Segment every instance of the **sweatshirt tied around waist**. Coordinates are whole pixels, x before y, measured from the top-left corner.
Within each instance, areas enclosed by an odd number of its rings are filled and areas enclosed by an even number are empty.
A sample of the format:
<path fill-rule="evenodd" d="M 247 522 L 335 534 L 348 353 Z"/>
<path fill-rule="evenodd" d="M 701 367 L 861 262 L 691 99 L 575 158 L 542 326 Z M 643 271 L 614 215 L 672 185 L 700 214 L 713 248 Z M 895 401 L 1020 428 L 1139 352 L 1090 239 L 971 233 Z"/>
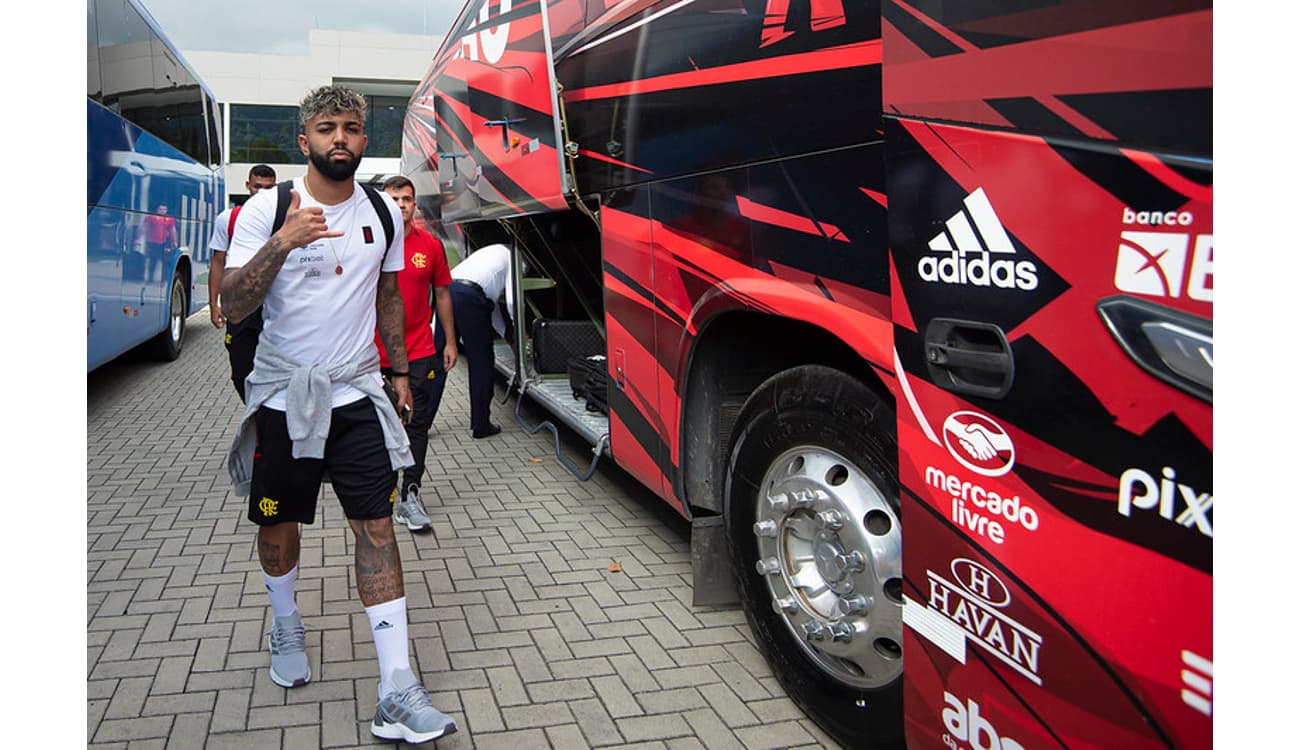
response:
<path fill-rule="evenodd" d="M 248 496 L 250 489 L 256 433 L 253 415 L 272 396 L 283 390 L 286 398 L 285 413 L 294 458 L 323 458 L 331 420 L 333 383 L 345 383 L 365 394 L 375 405 L 392 468 L 396 470 L 414 465 L 407 434 L 388 397 L 372 375 L 379 370 L 378 351 L 373 345 L 362 355 L 348 363 L 303 365 L 291 360 L 262 338 L 257 347 L 253 369 L 245 381 L 246 409 L 236 429 L 227 457 L 228 470 L 237 496 Z"/>

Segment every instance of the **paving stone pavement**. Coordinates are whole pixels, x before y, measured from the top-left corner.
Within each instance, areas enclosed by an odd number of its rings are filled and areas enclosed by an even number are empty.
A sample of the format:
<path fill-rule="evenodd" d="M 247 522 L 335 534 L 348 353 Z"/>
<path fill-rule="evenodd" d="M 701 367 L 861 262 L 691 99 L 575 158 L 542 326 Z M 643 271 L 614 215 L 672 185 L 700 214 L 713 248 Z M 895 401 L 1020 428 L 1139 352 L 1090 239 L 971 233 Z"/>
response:
<path fill-rule="evenodd" d="M 456 719 L 460 732 L 437 741 L 439 748 L 837 748 L 787 697 L 755 647 L 740 609 L 692 607 L 688 523 L 606 459 L 588 482 L 578 481 L 556 461 L 549 431 L 528 434 L 514 419 L 515 398 L 492 408 L 504 432 L 487 440 L 470 439 L 463 364 L 453 371 L 431 434 L 424 498 L 435 529 L 420 537 L 398 527 L 409 612 L 412 660 L 437 706 Z M 231 492 L 223 457 L 242 406 L 231 387 L 222 339 L 203 311 L 190 317 L 182 357 L 166 365 L 128 356 L 87 375 L 87 736 L 91 748 L 344 748 L 392 745 L 369 734 L 377 683 L 375 653 L 365 614 L 354 594 L 351 534 L 332 491 L 326 489 L 315 524 L 304 528 L 297 599 L 307 627 L 312 682 L 289 691 L 270 682 L 265 640 L 271 619 L 244 502 Z M 582 442 L 568 434 L 564 447 L 573 463 L 585 467 L 591 456 Z M 523 416 L 534 424 L 541 415 L 524 406 Z"/>

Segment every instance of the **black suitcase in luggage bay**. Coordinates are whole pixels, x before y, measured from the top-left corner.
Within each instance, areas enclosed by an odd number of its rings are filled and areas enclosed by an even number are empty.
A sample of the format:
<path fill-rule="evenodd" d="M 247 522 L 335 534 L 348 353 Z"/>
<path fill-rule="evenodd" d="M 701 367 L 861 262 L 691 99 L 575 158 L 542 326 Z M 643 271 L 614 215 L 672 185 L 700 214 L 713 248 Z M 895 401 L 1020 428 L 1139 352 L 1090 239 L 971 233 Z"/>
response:
<path fill-rule="evenodd" d="M 597 411 L 608 415 L 607 395 L 608 381 L 607 358 L 603 355 L 596 355 L 589 357 L 573 357 L 568 362 L 569 379 L 574 398 L 587 400 L 586 410 Z"/>
<path fill-rule="evenodd" d="M 539 374 L 562 374 L 567 372 L 569 359 L 576 357 L 581 358 L 605 353 L 605 342 L 595 323 L 588 321 L 537 319 L 532 324 L 532 349 L 534 366 Z"/>

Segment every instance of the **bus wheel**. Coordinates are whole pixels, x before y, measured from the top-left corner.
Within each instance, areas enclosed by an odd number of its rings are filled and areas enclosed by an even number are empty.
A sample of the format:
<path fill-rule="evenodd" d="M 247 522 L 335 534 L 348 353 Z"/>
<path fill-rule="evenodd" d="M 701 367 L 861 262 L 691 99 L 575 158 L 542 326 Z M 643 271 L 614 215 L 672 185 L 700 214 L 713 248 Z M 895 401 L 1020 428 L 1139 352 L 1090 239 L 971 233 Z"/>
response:
<path fill-rule="evenodd" d="M 182 350 L 187 308 L 186 292 L 181 273 L 173 275 L 169 296 L 167 327 L 150 342 L 150 349 L 155 358 L 166 361 L 172 361 L 178 358 Z"/>
<path fill-rule="evenodd" d="M 839 371 L 810 364 L 781 372 L 763 383 L 749 398 L 740 412 L 725 489 L 725 517 L 732 560 L 745 612 L 759 647 L 793 702 L 844 746 L 858 748 L 903 748 L 902 662 L 902 546 L 896 471 L 896 430 L 892 405 L 865 385 Z"/>

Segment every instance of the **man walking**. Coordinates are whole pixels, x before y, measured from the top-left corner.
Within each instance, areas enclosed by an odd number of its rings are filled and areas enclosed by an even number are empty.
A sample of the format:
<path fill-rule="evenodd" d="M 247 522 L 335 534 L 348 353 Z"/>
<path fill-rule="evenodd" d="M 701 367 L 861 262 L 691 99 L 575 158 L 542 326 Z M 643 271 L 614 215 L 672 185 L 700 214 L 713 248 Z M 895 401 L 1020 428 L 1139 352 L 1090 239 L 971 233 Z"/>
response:
<path fill-rule="evenodd" d="M 258 553 L 272 609 L 270 644 L 272 681 L 287 688 L 304 684 L 311 678 L 303 625 L 294 594 L 299 558 L 299 523 L 312 523 L 323 472 L 327 472 L 354 535 L 356 587 L 371 626 L 379 667 L 378 702 L 370 731 L 380 738 L 424 742 L 457 730 L 453 720 L 433 707 L 427 692 L 411 671 L 403 576 L 391 519 L 397 470 L 412 463 L 407 436 L 383 389 L 373 335 L 377 326 L 390 358 L 399 411 L 409 411 L 412 399 L 406 373 L 402 301 L 395 274 L 403 267 L 401 232 L 385 247 L 378 212 L 353 177 L 366 147 L 364 97 L 337 84 L 318 88 L 301 101 L 299 147 L 308 159 L 307 176 L 294 180 L 284 223 L 272 234 L 277 192 L 261 191 L 242 207 L 237 234 L 228 252 L 221 294 L 225 315 L 237 323 L 261 305 L 265 323 L 246 385 L 246 408 L 226 460 L 238 495 L 249 495 L 248 518 L 258 526 Z M 394 225 L 400 213 L 390 198 L 381 199 Z"/>
<path fill-rule="evenodd" d="M 428 433 L 439 406 L 447 372 L 456 364 L 458 351 L 454 336 L 454 315 L 448 287 L 451 277 L 442 243 L 430 233 L 419 227 L 415 221 L 416 206 L 414 184 L 404 176 L 393 176 L 383 184 L 384 191 L 393 198 L 401 212 L 404 230 L 404 267 L 397 275 L 405 317 L 405 338 L 414 411 L 406 428 L 414 463 L 405 469 L 399 486 L 401 493 L 394 507 L 394 518 L 397 523 L 405 523 L 410 531 L 430 531 L 432 523 L 421 502 L 420 490 L 428 443 Z M 435 346 L 431 325 L 431 289 L 438 313 L 438 321 L 444 333 L 445 345 Z M 381 338 L 376 331 L 382 373 L 391 376 L 394 372 Z"/>
<path fill-rule="evenodd" d="M 226 256 L 237 219 L 242 206 L 233 206 L 218 214 L 209 244 L 212 255 L 210 263 L 208 290 L 211 322 L 217 328 L 226 327 L 225 345 L 231 365 L 231 380 L 241 400 L 245 401 L 244 382 L 247 375 L 252 369 L 254 355 L 262 326 L 262 312 L 260 307 L 238 323 L 227 322 L 222 312 L 219 295 L 224 273 Z M 276 184 L 276 172 L 265 163 L 251 167 L 246 185 L 250 198 L 260 190 L 274 188 Z"/>

